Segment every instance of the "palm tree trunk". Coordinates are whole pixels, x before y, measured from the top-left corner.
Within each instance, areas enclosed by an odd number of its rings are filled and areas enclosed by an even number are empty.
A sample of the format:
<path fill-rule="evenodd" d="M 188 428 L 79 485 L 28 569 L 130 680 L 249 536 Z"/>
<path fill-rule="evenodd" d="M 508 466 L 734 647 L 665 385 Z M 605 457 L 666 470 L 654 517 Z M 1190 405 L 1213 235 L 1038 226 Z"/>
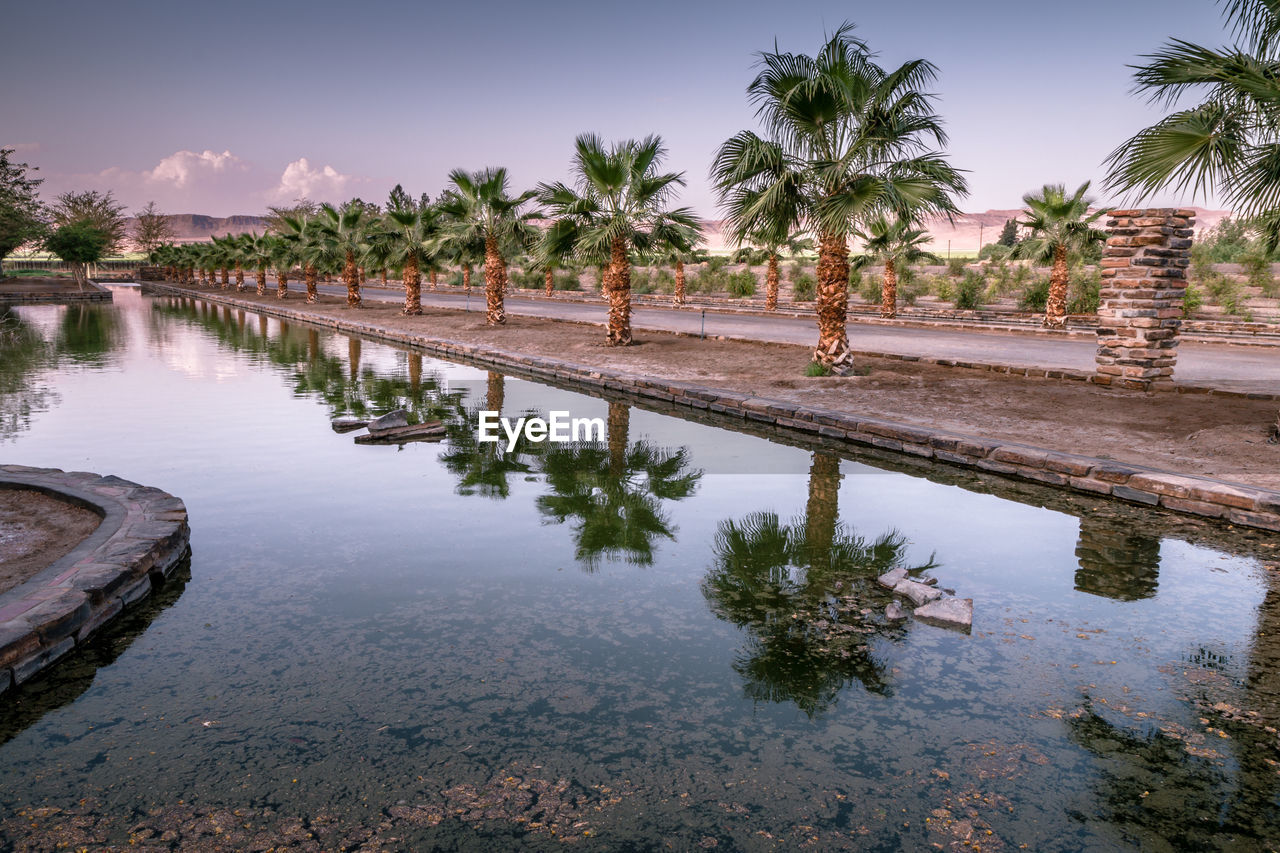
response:
<path fill-rule="evenodd" d="M 779 260 L 776 253 L 770 253 L 768 261 L 766 280 L 766 310 L 776 310 L 778 302 L 779 278 Z"/>
<path fill-rule="evenodd" d="M 506 321 L 504 305 L 504 294 L 507 281 L 507 269 L 505 261 L 500 253 L 496 237 L 488 234 L 485 240 L 485 259 L 484 270 L 486 301 L 486 325 L 504 325 Z"/>
<path fill-rule="evenodd" d="M 434 269 L 429 273 L 430 289 L 434 291 L 437 289 L 438 281 L 438 271 Z"/>
<path fill-rule="evenodd" d="M 287 298 L 288 288 L 288 276 L 289 272 L 288 268 L 279 268 L 276 270 L 277 276 L 277 298 L 282 300 Z"/>
<path fill-rule="evenodd" d="M 267 271 L 265 266 L 259 266 L 257 269 L 256 279 L 257 277 L 257 295 L 265 295 L 266 289 Z"/>
<path fill-rule="evenodd" d="M 684 304 L 686 300 L 686 278 L 683 260 L 676 259 L 674 267 L 675 283 L 675 300 L 676 304 Z"/>
<path fill-rule="evenodd" d="M 411 254 L 406 261 L 402 276 L 405 289 L 405 304 L 402 312 L 404 315 L 415 316 L 422 314 L 420 280 L 418 258 Z"/>
<path fill-rule="evenodd" d="M 312 304 L 318 301 L 317 279 L 318 275 L 316 267 L 312 264 L 308 263 L 304 267 L 306 291 L 306 304 Z"/>
<path fill-rule="evenodd" d="M 897 279 L 895 261 L 890 257 L 885 263 L 884 275 L 882 287 L 882 302 L 880 316 L 887 319 L 896 318 Z"/>
<path fill-rule="evenodd" d="M 608 405 L 607 425 L 607 446 L 609 457 L 609 469 L 612 476 L 620 479 L 626 472 L 626 455 L 629 443 L 630 406 L 622 402 L 611 401 Z"/>
<path fill-rule="evenodd" d="M 817 274 L 816 308 L 819 339 L 813 355 L 814 361 L 826 366 L 838 373 L 845 373 L 849 368 L 850 354 L 846 329 L 848 294 L 848 247 L 846 237 L 823 232 L 819 238 L 820 246 Z"/>
<path fill-rule="evenodd" d="M 229 273 L 229 269 L 225 266 L 221 268 L 221 285 L 222 289 L 226 289 L 230 287 Z"/>
<path fill-rule="evenodd" d="M 384 266 L 381 269 L 381 283 L 385 288 L 388 284 L 388 268 Z"/>
<path fill-rule="evenodd" d="M 359 373 L 361 354 L 361 340 L 353 336 L 348 338 L 349 362 L 349 374 L 352 382 L 356 381 Z"/>
<path fill-rule="evenodd" d="M 408 353 L 408 372 L 411 396 L 414 401 L 418 401 L 421 395 L 423 360 L 422 355 L 417 353 Z"/>
<path fill-rule="evenodd" d="M 631 313 L 630 265 L 625 242 L 622 238 L 614 238 L 611 245 L 611 260 L 607 279 L 605 283 L 610 306 L 608 322 L 608 346 L 628 346 L 632 344 Z"/>
<path fill-rule="evenodd" d="M 1066 306 L 1068 283 L 1068 265 L 1067 250 L 1065 245 L 1056 245 L 1054 252 L 1054 259 L 1051 273 L 1050 286 L 1043 326 L 1050 328 L 1064 328 L 1066 324 Z"/>
<path fill-rule="evenodd" d="M 547 267 L 544 273 L 545 291 L 546 296 L 552 296 L 554 291 L 554 271 L 552 267 Z"/>
<path fill-rule="evenodd" d="M 471 287 L 472 269 L 470 264 L 462 264 L 463 284 L 464 288 L 469 291 Z"/>
<path fill-rule="evenodd" d="M 343 280 L 347 287 L 347 304 L 349 308 L 359 308 L 361 304 L 360 283 L 360 274 L 355 259 L 354 250 L 347 249 L 345 263 L 342 274 Z"/>
<path fill-rule="evenodd" d="M 245 275 L 241 263 L 237 260 L 235 263 L 235 269 L 236 291 L 241 293 L 244 289 Z"/>
<path fill-rule="evenodd" d="M 495 371 L 488 371 L 487 376 L 486 399 L 486 406 L 488 411 L 500 413 L 503 409 L 505 401 L 505 378 L 503 374 Z"/>
<path fill-rule="evenodd" d="M 806 534 L 805 538 L 810 552 L 807 556 L 810 566 L 829 565 L 838 521 L 838 499 L 841 476 L 839 457 L 829 453 L 815 452 L 810 469 L 809 490 L 805 513 Z"/>

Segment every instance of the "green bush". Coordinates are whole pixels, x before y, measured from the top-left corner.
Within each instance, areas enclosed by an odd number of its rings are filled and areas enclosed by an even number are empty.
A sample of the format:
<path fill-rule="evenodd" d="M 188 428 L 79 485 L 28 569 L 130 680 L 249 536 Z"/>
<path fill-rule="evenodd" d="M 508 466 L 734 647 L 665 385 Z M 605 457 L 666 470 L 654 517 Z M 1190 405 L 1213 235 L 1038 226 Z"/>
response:
<path fill-rule="evenodd" d="M 814 299 L 816 292 L 816 279 L 813 275 L 806 272 L 802 272 L 792 277 L 793 295 L 793 301 L 810 301 Z"/>
<path fill-rule="evenodd" d="M 883 279 L 878 275 L 851 273 L 851 287 L 856 290 L 861 299 L 869 304 L 877 304 L 881 302 L 882 298 Z"/>
<path fill-rule="evenodd" d="M 579 291 L 582 289 L 579 279 L 579 273 L 575 271 L 563 270 L 558 270 L 554 273 L 553 280 L 553 290 L 558 291 Z"/>
<path fill-rule="evenodd" d="M 1046 311 L 1050 285 L 1049 278 L 1041 276 L 1036 276 L 1025 286 L 1019 299 L 1019 308 L 1024 311 L 1041 312 Z"/>
<path fill-rule="evenodd" d="M 964 258 L 957 257 L 947 261 L 947 274 L 953 277 L 960 277 L 964 275 L 968 261 Z"/>
<path fill-rule="evenodd" d="M 1203 304 L 1204 300 L 1202 291 L 1195 283 L 1189 282 L 1186 286 L 1182 309 L 1184 317 L 1191 317 Z"/>
<path fill-rule="evenodd" d="M 730 296 L 737 298 L 747 298 L 755 295 L 757 283 L 755 274 L 748 269 L 728 274 L 725 281 L 725 289 Z"/>
<path fill-rule="evenodd" d="M 654 288 L 652 274 L 648 270 L 636 268 L 632 268 L 630 278 L 631 288 L 632 294 L 647 294 L 653 292 Z"/>
<path fill-rule="evenodd" d="M 941 276 L 933 276 L 930 282 L 930 290 L 939 300 L 949 302 L 953 301 L 955 297 L 955 287 L 951 279 Z"/>
<path fill-rule="evenodd" d="M 1249 285 L 1260 288 L 1264 296 L 1273 296 L 1276 292 L 1276 284 L 1272 275 L 1270 258 L 1260 247 L 1256 247 L 1238 257 L 1241 264 Z"/>
<path fill-rule="evenodd" d="M 806 367 L 805 372 L 805 376 L 810 377 L 819 377 L 832 375 L 830 368 L 817 361 L 812 361 Z"/>
<path fill-rule="evenodd" d="M 967 270 L 956 288 L 955 303 L 957 309 L 966 310 L 976 310 L 984 304 L 987 286 L 986 281 L 982 274 L 973 270 Z"/>
<path fill-rule="evenodd" d="M 901 303 L 914 306 L 920 296 L 928 292 L 928 284 L 919 277 L 913 274 L 908 276 L 904 274 L 898 280 L 898 298 Z M 909 272 L 909 268 L 903 272 Z"/>
<path fill-rule="evenodd" d="M 1101 276 L 1097 269 L 1087 269 L 1080 266 L 1070 269 L 1068 285 L 1068 301 L 1067 310 L 1069 314 L 1096 314 L 1100 304 Z"/>
<path fill-rule="evenodd" d="M 1241 285 L 1233 279 L 1215 273 L 1202 283 L 1214 303 L 1220 306 L 1226 314 L 1234 316 L 1243 316 L 1246 312 L 1242 309 L 1243 295 Z"/>

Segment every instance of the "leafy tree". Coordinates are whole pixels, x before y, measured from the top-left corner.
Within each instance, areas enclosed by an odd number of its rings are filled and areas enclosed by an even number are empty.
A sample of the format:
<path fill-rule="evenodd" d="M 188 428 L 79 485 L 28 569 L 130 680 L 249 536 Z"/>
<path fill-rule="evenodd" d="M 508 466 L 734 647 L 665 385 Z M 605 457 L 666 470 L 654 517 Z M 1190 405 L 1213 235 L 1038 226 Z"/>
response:
<path fill-rule="evenodd" d="M 149 254 L 158 247 L 173 240 L 176 234 L 168 216 L 159 212 L 154 201 L 150 201 L 135 217 L 133 233 L 134 241 L 142 252 Z"/>
<path fill-rule="evenodd" d="M 597 262 L 607 256 L 609 264 L 603 285 L 610 304 L 607 336 L 610 347 L 631 345 L 631 252 L 648 253 L 662 246 L 694 245 L 702 228 L 690 208 L 669 208 L 674 189 L 685 184 L 683 173 L 663 173 L 658 171 L 667 152 L 659 136 L 652 135 L 642 140 L 628 140 L 609 146 L 594 134 L 583 134 L 576 139 L 572 170 L 575 180 L 574 188 L 560 182 L 539 185 L 539 198 L 554 219 L 542 247 L 560 257 L 572 256 L 587 262 Z"/>
<path fill-rule="evenodd" d="M 268 208 L 268 213 L 264 216 L 268 232 L 283 235 L 293 231 L 287 222 L 291 219 L 297 220 L 316 217 L 319 212 L 319 204 L 305 197 L 299 197 L 294 200 L 293 204 L 285 206 L 273 206 Z"/>
<path fill-rule="evenodd" d="M 75 221 L 58 227 L 45 240 L 46 249 L 72 266 L 73 274 L 80 290 L 83 290 L 87 279 L 86 265 L 98 262 L 106 253 L 110 239 L 109 235 L 84 221 Z"/>
<path fill-rule="evenodd" d="M 1013 219 L 1007 219 L 1004 225 L 997 241 L 997 245 L 1012 248 L 1016 245 L 1018 240 L 1017 229 L 1017 222 Z"/>
<path fill-rule="evenodd" d="M 125 207 L 118 203 L 110 191 L 104 192 L 91 190 L 81 192 L 67 192 L 57 196 L 51 210 L 53 224 L 58 227 L 77 223 L 87 225 L 104 235 L 107 242 L 102 256 L 120 252 L 127 233 Z"/>
<path fill-rule="evenodd" d="M 29 177 L 28 172 L 37 170 L 25 163 L 12 162 L 10 158 L 15 150 L 11 148 L 0 148 L 0 260 L 22 246 L 42 238 L 46 232 L 46 210 L 39 200 L 37 190 L 43 180 Z"/>
<path fill-rule="evenodd" d="M 818 338 L 813 360 L 842 373 L 851 368 L 846 326 L 848 291 L 848 240 L 860 221 L 879 210 L 892 210 L 904 215 L 958 211 L 952 198 L 968 191 L 964 177 L 931 147 L 946 145 L 946 135 L 926 88 L 936 77 L 936 67 L 924 60 L 912 60 L 893 70 L 880 67 L 866 44 L 852 35 L 852 24 L 838 28 L 815 56 L 775 52 L 761 53 L 759 74 L 747 89 L 765 129 L 765 137 L 745 130 L 725 141 L 716 154 L 711 172 L 735 235 L 747 235 L 760 230 L 815 233 L 819 244 L 817 300 Z M 799 228 L 783 227 L 793 213 Z"/>
<path fill-rule="evenodd" d="M 1014 249 L 1014 256 L 1052 265 L 1049 292 L 1043 325 L 1052 328 L 1065 327 L 1070 255 L 1082 255 L 1106 240 L 1106 234 L 1093 226 L 1106 211 L 1088 212 L 1092 200 L 1086 197 L 1090 184 L 1087 180 L 1069 197 L 1063 185 L 1045 185 L 1039 194 L 1025 194 L 1023 200 L 1027 207 L 1018 225 L 1026 229 L 1028 234 Z"/>
<path fill-rule="evenodd" d="M 1176 111 L 1127 140 L 1109 156 L 1108 183 L 1111 188 L 1140 197 L 1171 187 L 1180 192 L 1191 190 L 1193 196 L 1218 191 L 1239 215 L 1255 219 L 1269 251 L 1280 245 L 1280 82 L 1276 79 L 1280 58 L 1280 4 L 1270 0 L 1225 0 L 1226 15 L 1239 42 L 1217 50 L 1175 38 L 1146 58 L 1149 63 L 1135 68 L 1136 89 L 1154 102 L 1171 106 L 1195 95 L 1200 102 Z"/>
<path fill-rule="evenodd" d="M 391 191 L 389 195 L 385 210 L 389 212 L 397 210 L 410 210 L 417 206 L 413 199 L 408 195 L 400 184 L 396 184 Z"/>

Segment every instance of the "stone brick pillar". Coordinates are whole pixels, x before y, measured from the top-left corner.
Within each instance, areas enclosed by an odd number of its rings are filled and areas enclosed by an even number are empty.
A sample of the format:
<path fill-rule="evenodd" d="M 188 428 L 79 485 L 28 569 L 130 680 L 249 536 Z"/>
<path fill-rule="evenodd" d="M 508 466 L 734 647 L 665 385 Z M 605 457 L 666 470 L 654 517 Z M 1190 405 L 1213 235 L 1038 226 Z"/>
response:
<path fill-rule="evenodd" d="M 1183 209 L 1132 209 L 1111 211 L 1107 226 L 1108 237 L 1101 265 L 1102 282 L 1095 383 L 1148 391 L 1158 384 L 1171 384 L 1177 352 L 1195 212 Z"/>

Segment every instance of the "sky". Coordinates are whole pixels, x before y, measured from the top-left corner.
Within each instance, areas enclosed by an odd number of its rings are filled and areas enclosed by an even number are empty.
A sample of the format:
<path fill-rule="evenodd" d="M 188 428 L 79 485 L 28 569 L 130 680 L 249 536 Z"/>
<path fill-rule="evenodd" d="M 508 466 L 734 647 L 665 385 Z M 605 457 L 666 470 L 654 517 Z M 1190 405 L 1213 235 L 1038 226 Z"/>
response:
<path fill-rule="evenodd" d="M 715 149 L 734 132 L 757 125 L 745 93 L 759 52 L 774 49 L 813 54 L 832 30 L 850 20 L 886 66 L 924 57 L 939 67 L 935 103 L 950 136 L 946 155 L 967 174 L 972 193 L 959 206 L 970 212 L 1018 207 L 1022 195 L 1047 183 L 1093 182 L 1100 202 L 1105 157 L 1126 138 L 1164 115 L 1133 93 L 1130 66 L 1174 36 L 1216 46 L 1230 41 L 1219 6 L 1210 0 L 1079 0 L 1075 2 L 912 0 L 904 2 L 583 2 L 474 0 L 464 3 L 311 0 L 201 3 L 47 1 L 6 5 L 0 13 L 6 37 L 0 59 L 0 146 L 17 148 L 14 159 L 38 166 L 46 199 L 66 190 L 110 189 L 132 212 L 152 200 L 166 213 L 256 214 L 300 196 L 334 202 L 355 196 L 382 203 L 396 182 L 414 196 L 440 193 L 452 168 L 508 167 L 516 191 L 567 177 L 575 136 L 591 130 L 612 141 L 658 133 L 668 148 L 667 166 L 688 180 L 681 201 L 706 218 L 719 218 L 707 172 Z M 1148 198 L 1148 203 L 1216 205 L 1218 200 L 1171 196 Z"/>

